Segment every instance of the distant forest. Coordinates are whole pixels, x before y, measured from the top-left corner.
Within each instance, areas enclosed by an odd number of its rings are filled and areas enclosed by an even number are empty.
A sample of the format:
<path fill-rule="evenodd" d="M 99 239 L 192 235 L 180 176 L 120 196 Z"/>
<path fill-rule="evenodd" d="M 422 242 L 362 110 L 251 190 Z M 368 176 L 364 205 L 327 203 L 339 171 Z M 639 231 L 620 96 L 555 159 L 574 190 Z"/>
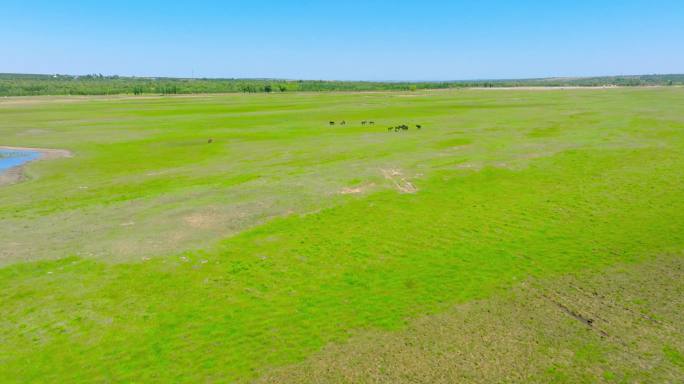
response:
<path fill-rule="evenodd" d="M 405 91 L 427 89 L 465 88 L 480 87 L 520 87 L 543 86 L 550 87 L 573 86 L 665 86 L 684 85 L 684 74 L 619 76 L 575 78 L 550 78 L 507 80 L 484 80 L 429 82 L 384 82 L 254 79 L 163 78 L 104 76 L 97 74 L 80 76 L 64 75 L 6 74 L 0 74 L 0 96 L 64 95 L 167 94 L 222 93 L 316 92 L 331 91 L 381 91 L 390 90 Z"/>

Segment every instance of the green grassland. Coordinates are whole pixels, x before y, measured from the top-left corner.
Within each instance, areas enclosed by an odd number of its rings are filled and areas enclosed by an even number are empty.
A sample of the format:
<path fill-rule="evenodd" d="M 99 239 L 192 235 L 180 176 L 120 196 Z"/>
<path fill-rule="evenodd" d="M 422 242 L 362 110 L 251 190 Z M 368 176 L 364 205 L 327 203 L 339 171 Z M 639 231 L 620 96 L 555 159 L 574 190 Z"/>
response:
<path fill-rule="evenodd" d="M 681 381 L 684 364 L 681 315 L 684 309 L 684 257 L 667 254 L 642 263 L 616 266 L 598 272 L 567 276 L 553 280 L 529 280 L 504 294 L 455 306 L 446 312 L 413 320 L 401 332 L 359 331 L 346 344 L 332 344 L 302 363 L 275 369 L 259 379 L 260 383 L 307 383 L 316 382 L 349 383 L 369 382 L 386 383 L 455 383 L 464 382 L 487 383 L 499 382 L 548 383 L 564 382 L 673 383 Z"/>
<path fill-rule="evenodd" d="M 314 375 L 324 381 L 421 382 L 409 374 L 398 376 L 316 375 L 332 344 L 367 353 L 370 348 L 357 341 L 367 332 L 394 340 L 406 339 L 415 318 L 431 320 L 474 302 L 503 303 L 515 288 L 531 280 L 552 291 L 556 280 L 572 275 L 608 290 L 620 276 L 615 265 L 629 269 L 632 276 L 651 276 L 644 285 L 657 279 L 653 259 L 681 269 L 684 230 L 684 88 L 663 88 L 548 90 L 457 90 L 408 92 L 235 94 L 213 96 L 12 98 L 0 99 L 0 145 L 70 149 L 74 157 L 31 163 L 25 170 L 27 181 L 0 187 L 0 382 L 209 382 L 306 380 Z M 596 337 L 558 335 L 568 329 L 549 327 L 522 335 L 523 342 L 549 345 L 559 338 L 567 341 L 562 351 L 540 349 L 533 353 L 558 353 L 539 370 L 522 376 L 501 369 L 501 378 L 596 382 L 682 380 L 682 328 L 671 329 L 681 312 L 682 278 L 671 278 L 670 289 L 637 289 L 625 282 L 634 293 L 624 305 L 649 317 L 662 316 L 662 328 L 634 329 L 654 341 L 639 344 L 627 335 L 621 342 L 602 335 L 571 315 L 584 311 L 552 295 L 554 314 Z M 635 370 L 635 359 L 600 359 L 618 347 L 624 354 L 648 354 L 656 363 Z M 559 358 L 593 359 L 591 363 L 558 365 Z M 477 311 L 472 318 L 484 327 L 493 319 Z M 387 126 L 410 124 L 409 131 L 389 132 Z M 456 374 L 439 378 L 479 381 Z M 648 303 L 675 303 L 666 310 Z M 372 369 L 360 365 L 357 374 Z"/>

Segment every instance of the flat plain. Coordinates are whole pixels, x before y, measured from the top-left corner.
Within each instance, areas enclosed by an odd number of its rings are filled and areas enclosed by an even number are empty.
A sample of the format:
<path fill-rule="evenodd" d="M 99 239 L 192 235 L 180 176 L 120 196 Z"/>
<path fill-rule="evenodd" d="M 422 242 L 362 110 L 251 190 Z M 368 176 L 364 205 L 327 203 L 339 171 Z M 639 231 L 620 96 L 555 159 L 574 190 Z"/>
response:
<path fill-rule="evenodd" d="M 151 97 L 41 97 L 0 99 L 0 145 L 66 150 L 72 156 L 33 162 L 23 169 L 23 181 L 0 186 L 0 382 L 448 382 L 681 382 L 684 378 L 683 272 L 684 220 L 684 89 L 679 87 L 525 90 L 458 90 L 402 92 L 240 94 Z M 387 129 L 405 123 L 409 130 Z"/>

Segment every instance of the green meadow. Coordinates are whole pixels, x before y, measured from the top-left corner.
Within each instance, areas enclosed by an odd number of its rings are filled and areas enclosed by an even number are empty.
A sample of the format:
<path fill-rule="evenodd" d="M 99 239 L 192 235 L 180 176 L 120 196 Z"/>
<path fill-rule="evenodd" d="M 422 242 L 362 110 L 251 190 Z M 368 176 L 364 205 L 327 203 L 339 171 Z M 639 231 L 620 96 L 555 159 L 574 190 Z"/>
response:
<path fill-rule="evenodd" d="M 81 97 L 21 97 L 0 99 L 0 145 L 69 150 L 73 157 L 30 162 L 21 182 L 0 186 L 0 382 L 350 382 L 681 382 L 684 378 L 684 281 L 684 87 L 649 88 L 510 90 L 445 90 L 402 92 L 231 94 L 220 95 Z M 447 329 L 453 343 L 439 343 L 434 329 Z M 353 356 L 386 356 L 371 367 Z M 451 356 L 436 367 L 427 363 L 437 356 Z M 488 361 L 486 381 L 476 365 Z M 593 286 L 592 301 L 577 295 Z M 533 371 L 526 368 L 524 359 L 539 363 Z M 387 128 L 403 124 L 410 129 L 396 132 Z M 447 370 L 455 362 L 476 364 Z"/>

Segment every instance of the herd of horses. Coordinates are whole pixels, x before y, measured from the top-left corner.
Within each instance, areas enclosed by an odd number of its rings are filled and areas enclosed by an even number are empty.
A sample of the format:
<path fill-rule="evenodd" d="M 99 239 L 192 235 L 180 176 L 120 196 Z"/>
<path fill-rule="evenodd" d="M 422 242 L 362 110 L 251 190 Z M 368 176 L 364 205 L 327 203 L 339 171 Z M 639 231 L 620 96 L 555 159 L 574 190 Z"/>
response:
<path fill-rule="evenodd" d="M 388 127 L 388 132 L 395 131 L 393 132 L 405 131 L 409 130 L 409 126 L 405 124 L 400 125 Z M 363 125 L 375 125 L 375 121 L 367 121 L 365 120 L 360 123 Z M 206 142 L 210 144 L 214 142 L 214 138 L 209 138 Z M 339 124 L 339 125 L 343 126 L 347 124 L 343 119 Z M 333 126 L 337 123 L 334 121 L 330 121 L 328 125 Z M 419 131 L 422 127 L 422 125 L 416 124 L 415 126 Z"/>
<path fill-rule="evenodd" d="M 392 127 L 388 127 L 388 131 L 393 131 L 397 132 L 401 131 L 405 131 L 409 129 L 409 126 L 405 124 L 401 124 L 401 125 L 394 126 Z M 360 123 L 363 125 L 375 125 L 375 121 L 367 121 L 365 120 Z M 414 125 L 418 130 L 422 129 L 422 125 L 418 124 Z M 346 125 L 346 121 L 342 120 L 342 121 L 338 124 L 342 126 Z M 337 123 L 334 121 L 330 121 L 328 125 L 333 126 Z"/>
<path fill-rule="evenodd" d="M 367 124 L 372 125 L 376 124 L 372 121 L 362 121 L 362 125 L 366 125 Z M 346 125 L 346 121 L 344 120 L 343 120 L 338 124 L 343 126 Z M 329 124 L 331 126 L 333 126 L 337 123 L 334 121 L 330 121 Z"/>
<path fill-rule="evenodd" d="M 405 131 L 409 129 L 409 126 L 405 124 L 401 124 L 403 125 L 400 125 L 392 127 L 388 127 L 388 131 L 392 131 L 392 130 L 396 132 L 403 131 Z M 417 124 L 416 126 L 415 124 L 416 129 L 420 130 L 422 127 L 422 125 Z"/>

